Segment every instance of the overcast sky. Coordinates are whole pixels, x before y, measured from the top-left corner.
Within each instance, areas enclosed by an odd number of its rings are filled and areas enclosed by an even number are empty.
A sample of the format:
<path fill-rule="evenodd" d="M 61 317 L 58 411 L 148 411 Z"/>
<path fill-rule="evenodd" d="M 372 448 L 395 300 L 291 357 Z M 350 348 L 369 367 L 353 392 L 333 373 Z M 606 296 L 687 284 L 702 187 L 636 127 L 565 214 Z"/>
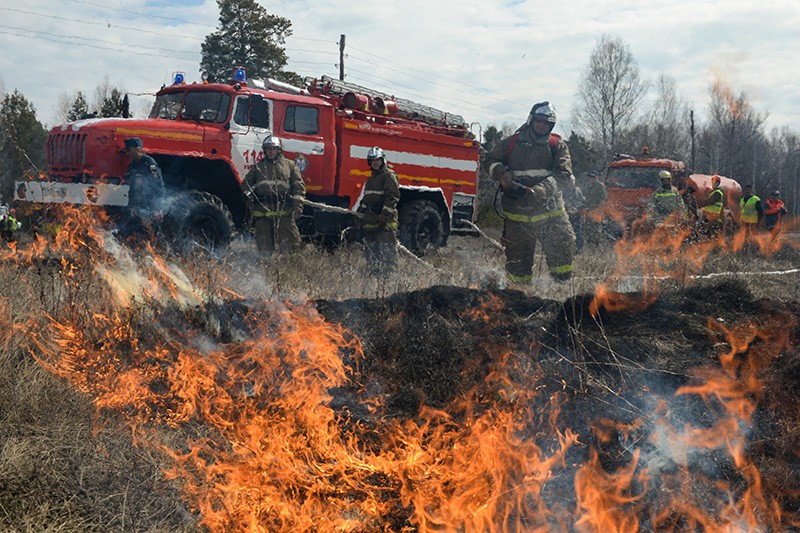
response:
<path fill-rule="evenodd" d="M 567 1 L 421 0 L 356 2 L 340 0 L 258 0 L 269 12 L 291 19 L 293 34 L 287 41 L 288 68 L 304 76 L 338 76 L 338 43 L 340 34 L 346 34 L 345 79 L 449 112 L 482 126 L 523 123 L 533 102 L 551 100 L 560 115 L 556 131 L 568 134 L 579 81 L 600 34 L 618 36 L 630 47 L 644 79 L 655 80 L 661 73 L 675 77 L 678 92 L 703 120 L 706 114 L 710 84 L 720 78 L 736 94 L 744 91 L 758 111 L 769 113 L 768 127 L 800 128 L 800 3 L 796 0 L 634 0 L 577 0 Z M 35 105 L 39 119 L 49 126 L 57 123 L 58 100 L 82 90 L 91 103 L 96 86 L 107 76 L 110 83 L 134 95 L 132 109 L 139 116 L 148 112 L 153 93 L 177 71 L 185 71 L 189 81 L 199 79 L 200 44 L 216 27 L 219 15 L 216 0 L 0 0 L 0 86 L 7 91 L 18 89 Z"/>

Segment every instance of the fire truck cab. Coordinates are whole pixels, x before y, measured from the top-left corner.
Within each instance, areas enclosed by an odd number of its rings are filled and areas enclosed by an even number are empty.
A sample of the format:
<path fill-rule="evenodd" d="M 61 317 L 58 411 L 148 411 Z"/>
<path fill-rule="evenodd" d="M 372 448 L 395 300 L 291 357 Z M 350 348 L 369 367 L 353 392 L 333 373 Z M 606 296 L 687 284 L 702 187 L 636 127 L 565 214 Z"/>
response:
<path fill-rule="evenodd" d="M 38 204 L 69 203 L 106 206 L 111 212 L 127 205 L 128 188 L 124 181 L 128 162 L 123 149 L 125 138 L 140 137 L 145 151 L 160 165 L 169 196 L 163 227 L 177 236 L 188 237 L 213 248 L 227 245 L 237 230 L 244 233 L 249 219 L 242 187 L 247 172 L 263 157 L 261 142 L 270 133 L 282 138 L 284 155 L 296 163 L 303 175 L 308 198 L 319 206 L 306 208 L 298 223 L 306 237 L 336 238 L 355 219 L 345 213 L 358 207 L 362 185 L 371 172 L 365 158 L 370 146 L 380 146 L 400 180 L 399 241 L 414 251 L 445 245 L 449 234 L 458 231 L 470 232 L 476 216 L 479 145 L 461 117 L 331 78 L 307 78 L 307 88 L 297 88 L 274 80 L 249 82 L 240 68 L 230 83 L 184 83 L 181 79 L 157 92 L 149 118 L 92 118 L 56 126 L 50 132 L 46 147 L 49 175 L 37 180 L 16 182 L 15 201 Z M 319 203 L 332 208 L 320 210 Z"/>

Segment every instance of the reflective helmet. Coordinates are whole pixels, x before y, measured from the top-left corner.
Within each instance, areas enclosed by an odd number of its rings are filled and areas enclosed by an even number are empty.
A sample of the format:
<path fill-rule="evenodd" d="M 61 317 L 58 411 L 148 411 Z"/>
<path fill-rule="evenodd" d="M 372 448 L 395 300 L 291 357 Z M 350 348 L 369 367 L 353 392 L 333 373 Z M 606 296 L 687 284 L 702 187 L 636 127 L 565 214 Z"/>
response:
<path fill-rule="evenodd" d="M 554 125 L 556 122 L 556 113 L 554 107 L 548 102 L 547 101 L 534 104 L 530 112 L 527 123 L 532 123 L 534 119 L 542 120 Z"/>
<path fill-rule="evenodd" d="M 265 152 L 268 147 L 276 147 L 282 150 L 282 143 L 281 139 L 276 136 L 272 135 L 267 135 L 264 139 L 262 143 L 262 147 Z"/>
<path fill-rule="evenodd" d="M 380 147 L 375 146 L 370 148 L 367 154 L 367 158 L 368 162 L 370 162 L 376 159 L 385 159 L 385 155 L 383 151 Z"/>
<path fill-rule="evenodd" d="M 591 171 L 589 171 L 587 175 L 591 178 L 592 177 L 598 177 L 599 175 L 599 173 L 597 171 L 593 170 Z"/>
<path fill-rule="evenodd" d="M 658 176 L 660 180 L 669 180 L 673 179 L 671 174 L 668 170 L 663 170 L 659 172 Z"/>
<path fill-rule="evenodd" d="M 776 190 L 771 193 L 772 196 L 780 196 L 780 194 L 781 194 L 779 190 Z"/>

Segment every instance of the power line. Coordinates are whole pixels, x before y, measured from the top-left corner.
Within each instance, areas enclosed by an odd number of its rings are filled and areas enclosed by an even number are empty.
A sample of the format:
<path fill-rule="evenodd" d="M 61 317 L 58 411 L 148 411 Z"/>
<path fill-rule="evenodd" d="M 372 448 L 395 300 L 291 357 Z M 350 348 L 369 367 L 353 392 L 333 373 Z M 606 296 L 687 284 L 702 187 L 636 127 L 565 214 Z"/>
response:
<path fill-rule="evenodd" d="M 515 97 L 510 95 L 490 96 L 484 94 L 483 100 L 488 101 L 500 103 L 511 102 L 517 101 Z M 404 86 L 396 81 L 378 77 L 371 73 L 368 74 L 362 71 L 360 71 L 351 68 L 351 69 L 371 77 L 381 79 L 390 83 L 394 86 Z M 465 107 L 476 110 L 483 111 L 486 109 L 485 108 L 471 104 L 467 100 L 460 103 Z M 401 74 L 405 74 L 405 73 L 396 69 L 392 69 L 388 67 L 381 67 L 387 70 Z M 458 91 L 463 89 L 463 87 L 451 86 L 449 87 Z M 432 82 L 429 80 L 419 80 L 428 83 Z M 353 58 L 359 61 L 364 61 L 357 57 Z M 446 87 L 447 84 L 440 83 L 438 84 Z M 482 88 L 481 92 L 485 92 L 486 90 Z M 437 78 L 437 82 L 441 79 Z M 371 65 L 373 63 L 367 63 Z M 409 88 L 411 90 L 415 89 Z"/>
<path fill-rule="evenodd" d="M 122 48 L 99 46 L 85 43 L 63 40 L 49 37 L 40 33 L 39 35 L 32 35 L 28 33 L 19 33 L 8 31 L 0 30 L 0 34 L 4 34 L 33 39 L 39 39 L 63 44 L 67 44 L 79 46 L 83 46 L 96 49 L 114 51 L 124 53 L 130 53 L 130 48 Z M 137 55 L 144 56 L 158 57 L 163 58 L 165 54 L 161 53 L 162 54 L 144 52 L 138 53 L 137 51 Z M 185 60 L 191 60 L 188 58 L 172 56 L 174 59 Z M 196 59 L 195 57 L 190 59 Z"/>
<path fill-rule="evenodd" d="M 24 28 L 0 24 L 0 28 L 4 28 L 12 30 L 16 30 L 26 32 L 25 34 L 34 37 L 30 34 L 43 34 L 54 38 L 67 39 L 75 39 L 87 41 L 92 41 L 104 44 L 113 45 L 119 45 L 119 43 L 87 37 L 71 35 L 62 35 L 49 32 L 45 32 L 38 30 L 31 30 Z M 165 52 L 184 54 L 193 54 L 196 52 L 190 51 L 168 49 L 137 44 L 136 46 L 137 50 L 142 49 L 147 49 Z M 72 44 L 83 44 L 79 42 L 63 41 Z"/>
<path fill-rule="evenodd" d="M 179 18 L 160 15 L 155 15 L 151 13 L 147 13 L 138 11 L 132 11 L 128 9 L 116 8 L 98 3 L 85 0 L 67 0 L 71 2 L 92 6 L 108 10 L 149 17 L 172 21 L 184 24 L 208 28 L 208 24 L 202 24 Z"/>
<path fill-rule="evenodd" d="M 353 46 L 349 46 L 354 50 L 377 58 L 381 60 L 395 65 L 402 68 L 406 71 L 415 71 L 426 77 L 424 78 L 419 78 L 410 74 L 406 74 L 410 77 L 413 77 L 422 81 L 429 81 L 434 73 L 430 72 L 426 72 L 409 66 L 398 63 L 390 59 L 365 51 Z M 486 88 L 474 86 L 464 83 L 453 81 L 459 85 L 459 88 L 468 87 L 481 91 L 486 91 Z M 441 78 L 440 73 L 435 73 L 436 78 Z"/>
<path fill-rule="evenodd" d="M 131 14 L 174 21 L 183 24 L 196 26 L 216 30 L 216 27 L 205 24 L 198 23 L 185 19 L 160 15 L 155 15 L 149 12 L 133 11 L 126 9 L 110 7 L 99 3 L 86 0 L 67 0 L 71 2 L 88 5 L 101 8 L 102 9 Z M 287 36 L 287 39 L 293 39 L 302 41 L 326 43 L 332 43 L 336 44 L 336 41 L 332 41 L 325 39 L 304 38 L 293 35 Z"/>
<path fill-rule="evenodd" d="M 134 27 L 112 24 L 109 22 L 97 22 L 89 21 L 73 18 L 64 17 L 11 8 L 0 7 L 0 10 L 15 12 L 63 21 L 98 26 L 104 26 L 108 28 L 116 28 L 124 30 L 133 31 L 168 37 L 174 37 L 197 40 L 197 36 L 182 35 L 174 33 L 166 33 Z"/>
<path fill-rule="evenodd" d="M 346 56 L 358 62 L 372 66 L 376 66 L 383 70 L 399 74 L 406 78 L 416 80 L 433 86 L 448 88 L 454 91 L 463 91 L 465 87 L 472 88 L 481 93 L 484 100 L 501 104 L 518 102 L 515 95 L 497 95 L 482 87 L 473 86 L 469 84 L 454 80 L 446 80 L 440 75 L 423 77 L 413 74 L 416 72 L 425 74 L 421 70 L 406 66 L 378 55 L 370 53 L 353 46 L 348 47 L 366 54 L 366 58 L 356 54 L 350 53 Z M 356 72 L 368 77 L 367 79 L 357 78 L 360 82 L 368 85 L 373 84 L 376 79 L 384 81 L 392 87 L 400 87 L 419 98 L 429 99 L 429 95 L 421 95 L 413 88 L 394 80 L 377 76 L 373 72 L 367 73 L 351 67 L 346 70 Z M 475 111 L 484 112 L 487 108 L 473 104 L 468 101 L 459 102 L 461 107 Z M 393 68 L 384 63 L 394 64 L 404 70 Z M 381 60 L 373 61 L 372 57 Z"/>

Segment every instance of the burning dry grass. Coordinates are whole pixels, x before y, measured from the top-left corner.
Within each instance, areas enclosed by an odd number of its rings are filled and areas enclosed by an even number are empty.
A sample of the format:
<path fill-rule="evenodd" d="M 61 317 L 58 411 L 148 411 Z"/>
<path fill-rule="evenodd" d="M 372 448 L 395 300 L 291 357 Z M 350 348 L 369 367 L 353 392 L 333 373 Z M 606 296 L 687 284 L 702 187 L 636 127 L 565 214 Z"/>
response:
<path fill-rule="evenodd" d="M 262 261 L 242 242 L 223 256 L 168 257 L 153 249 L 121 247 L 83 213 L 74 212 L 57 242 L 38 241 L 5 256 L 0 276 L 0 371 L 0 528 L 12 530 L 73 530 L 494 531 L 783 530 L 798 527 L 798 439 L 800 435 L 797 274 L 766 276 L 762 272 L 793 268 L 794 250 L 768 258 L 726 254 L 714 249 L 678 253 L 667 243 L 630 243 L 588 251 L 577 260 L 577 279 L 568 285 L 537 286 L 522 292 L 502 289 L 501 256 L 487 243 L 455 238 L 446 250 L 426 255 L 424 263 L 404 256 L 398 273 L 385 278 L 366 277 L 360 250 L 351 246 L 328 252 L 310 248 L 298 256 Z M 624 297 L 613 291 L 623 285 L 639 291 Z"/>

